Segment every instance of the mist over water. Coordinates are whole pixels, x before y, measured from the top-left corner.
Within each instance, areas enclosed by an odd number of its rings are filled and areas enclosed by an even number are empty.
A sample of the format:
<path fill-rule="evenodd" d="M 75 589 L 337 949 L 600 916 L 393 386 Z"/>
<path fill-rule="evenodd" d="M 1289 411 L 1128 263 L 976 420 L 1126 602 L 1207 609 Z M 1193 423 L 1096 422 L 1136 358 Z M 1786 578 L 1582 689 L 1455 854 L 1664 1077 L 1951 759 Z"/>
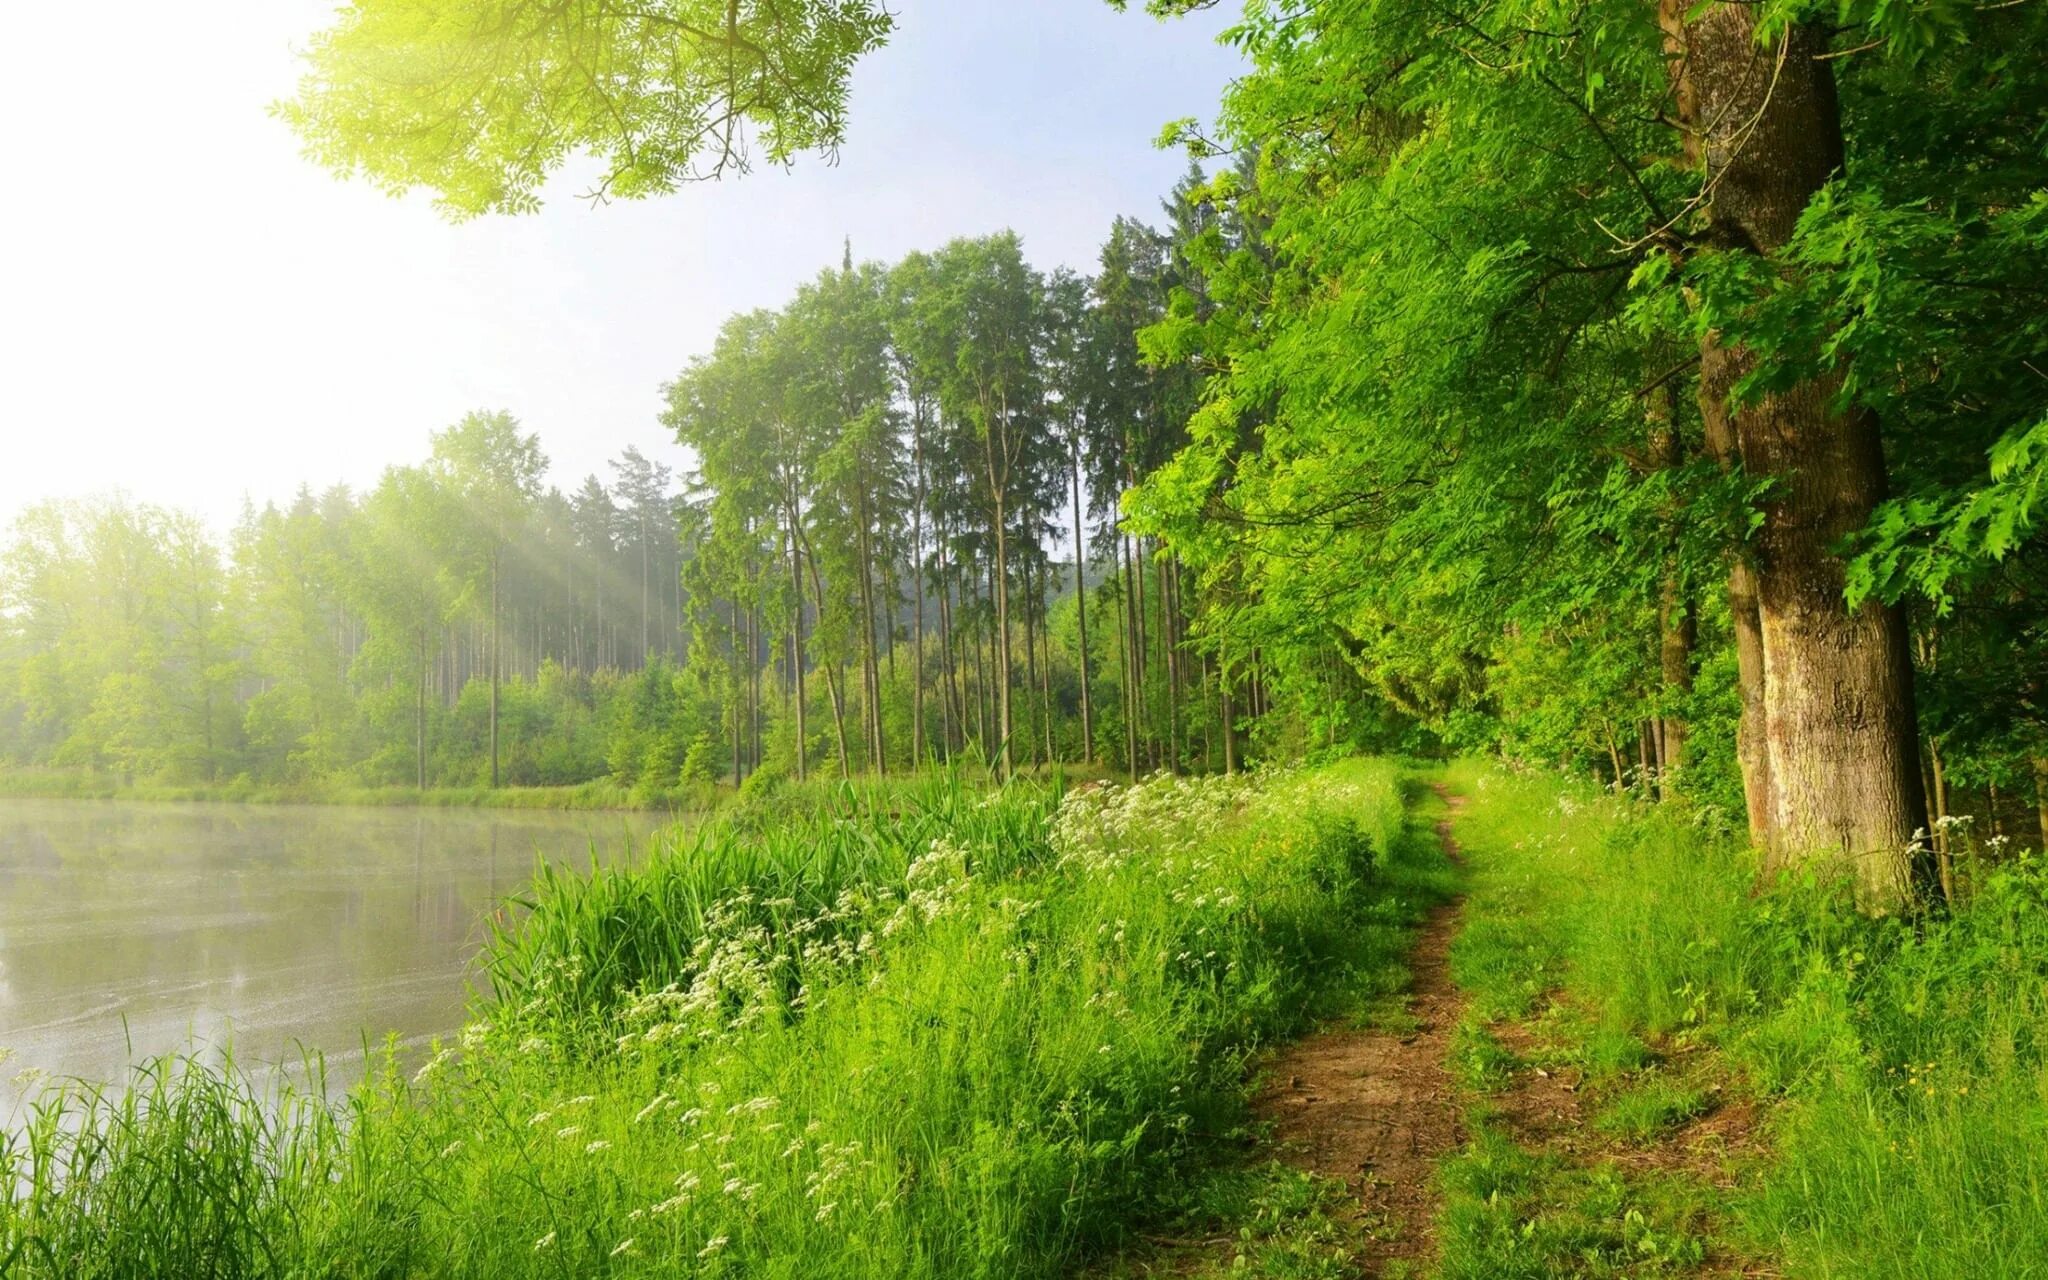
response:
<path fill-rule="evenodd" d="M 421 1043 L 460 1027 L 490 913 L 527 886 L 539 858 L 574 865 L 636 856 L 661 819 L 649 814 L 0 800 L 0 1049 L 14 1052 L 0 1072 L 0 1115 L 13 1111 L 21 1094 L 14 1077 L 25 1068 L 100 1081 L 116 1081 L 136 1058 L 190 1050 L 211 1058 L 229 1049 L 244 1064 L 297 1061 L 307 1049 L 325 1054 L 331 1082 L 360 1073 L 364 1043 Z"/>

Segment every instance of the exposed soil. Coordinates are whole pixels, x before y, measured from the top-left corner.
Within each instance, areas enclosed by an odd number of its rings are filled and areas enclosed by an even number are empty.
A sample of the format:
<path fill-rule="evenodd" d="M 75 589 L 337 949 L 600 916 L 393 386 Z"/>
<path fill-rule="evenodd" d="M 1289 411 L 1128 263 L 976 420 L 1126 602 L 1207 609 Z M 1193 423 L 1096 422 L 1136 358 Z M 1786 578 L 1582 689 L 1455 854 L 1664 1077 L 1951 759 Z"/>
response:
<path fill-rule="evenodd" d="M 1499 1042 L 1523 1061 L 1504 1088 L 1484 1099 L 1496 1123 L 1523 1148 L 1559 1156 L 1582 1167 L 1607 1163 L 1634 1175 L 1653 1174 L 1673 1176 L 1695 1184 L 1724 1191 L 1737 1189 L 1744 1165 L 1762 1152 L 1761 1116 L 1751 1099 L 1726 1092 L 1721 1081 L 1711 1084 L 1703 1113 L 1647 1142 L 1635 1143 L 1599 1132 L 1589 1123 L 1599 1101 L 1585 1087 L 1584 1074 L 1577 1066 L 1551 1067 L 1536 1065 L 1554 1057 L 1549 1044 L 1531 1029 L 1529 1021 L 1508 1021 L 1491 1028 Z M 1767 1264 L 1716 1248 L 1694 1274 L 1701 1277 L 1773 1277 L 1779 1274 Z M 1665 1046 L 1664 1068 L 1684 1073 L 1689 1052 Z M 1717 1073 L 1709 1066 L 1704 1076 L 1711 1079 Z"/>
<path fill-rule="evenodd" d="M 1555 1069 L 1525 1065 L 1514 1070 L 1508 1087 L 1486 1098 L 1503 1124 L 1522 1146 L 1553 1146 L 1573 1155 L 1597 1144 L 1587 1126 L 1582 1088 L 1583 1072 L 1575 1067 Z M 1544 1057 L 1543 1047 L 1527 1026 L 1519 1021 L 1497 1024 L 1491 1029 L 1497 1040 L 1523 1062 Z"/>
<path fill-rule="evenodd" d="M 1435 1164 L 1463 1143 L 1454 1083 L 1445 1069 L 1451 1037 L 1460 1017 L 1461 1000 L 1448 972 L 1448 950 L 1459 925 L 1459 905 L 1451 902 L 1433 910 L 1419 932 L 1409 959 L 1408 1025 L 1393 1029 L 1351 1029 L 1326 1031 L 1291 1044 L 1270 1061 L 1255 1111 L 1270 1124 L 1280 1158 L 1316 1174 L 1344 1180 L 1357 1196 L 1356 1216 L 1362 1229 L 1357 1261 L 1369 1275 L 1379 1275 L 1394 1259 L 1421 1262 L 1434 1252 Z M 1448 857 L 1458 858 L 1448 817 L 1435 828 Z M 1454 813 L 1463 799 L 1445 796 Z"/>
<path fill-rule="evenodd" d="M 1339 1213 L 1346 1248 L 1365 1277 L 1425 1274 L 1436 1257 L 1437 1166 L 1466 1142 L 1460 1111 L 1467 1099 L 1448 1070 L 1452 1039 L 1463 1012 L 1463 998 L 1449 975 L 1448 950 L 1462 923 L 1460 902 L 1435 907 L 1418 931 L 1408 962 L 1412 976 L 1404 1014 L 1383 1019 L 1384 1026 L 1327 1030 L 1288 1045 L 1266 1063 L 1254 1109 L 1270 1133 L 1270 1155 L 1307 1172 L 1344 1182 L 1351 1199 Z M 1720 1096 L 1717 1084 L 1704 1113 L 1647 1144 L 1634 1144 L 1599 1133 L 1590 1124 L 1597 1102 L 1577 1066 L 1546 1066 L 1558 1057 L 1532 1017 L 1495 1023 L 1492 1032 L 1522 1062 L 1501 1090 L 1484 1097 L 1486 1109 L 1519 1145 L 1584 1165 L 1608 1161 L 1635 1172 L 1674 1174 L 1708 1187 L 1730 1188 L 1759 1143 L 1757 1110 L 1747 1099 Z M 1152 1249 L 1114 1260 L 1114 1269 L 1096 1275 L 1209 1276 L 1232 1238 L 1174 1240 L 1146 1237 Z M 1751 1259 L 1712 1255 L 1695 1275 L 1762 1278 L 1776 1274 Z M 1435 827 L 1448 858 L 1460 860 L 1450 816 Z M 1679 1067 L 1687 1051 L 1666 1046 L 1668 1066 Z M 1438 789 L 1454 816 L 1465 801 Z"/>

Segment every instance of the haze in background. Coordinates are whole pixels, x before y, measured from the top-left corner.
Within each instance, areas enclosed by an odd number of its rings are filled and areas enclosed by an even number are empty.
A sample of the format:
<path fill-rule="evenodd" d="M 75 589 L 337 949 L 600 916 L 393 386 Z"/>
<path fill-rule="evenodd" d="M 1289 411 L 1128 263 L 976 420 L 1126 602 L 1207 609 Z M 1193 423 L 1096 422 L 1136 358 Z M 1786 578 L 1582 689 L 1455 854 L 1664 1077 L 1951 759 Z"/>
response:
<path fill-rule="evenodd" d="M 386 464 L 424 457 L 428 434 L 475 408 L 507 409 L 540 435 L 557 483 L 569 484 L 630 444 L 673 464 L 680 452 L 655 422 L 660 388 L 733 312 L 777 303 L 851 244 L 858 258 L 890 258 L 961 235 L 1016 227 L 1037 265 L 1089 268 L 1115 214 L 1151 217 L 1186 161 L 1151 145 L 1160 123 L 1208 113 L 1240 61 L 1214 41 L 1228 20 L 1217 12 L 1165 24 L 1091 0 L 901 0 L 897 36 L 855 71 L 851 139 L 836 168 L 816 159 L 644 203 L 594 208 L 575 197 L 588 184 L 565 174 L 538 216 L 448 225 L 420 198 L 396 200 L 313 167 L 265 108 L 296 82 L 296 47 L 331 16 L 331 2 L 220 0 L 199 7 L 112 0 L 107 5 L 27 7 L 0 18 L 0 113 L 17 124 L 6 161 L 6 231 L 0 251 L 0 429 L 12 461 L 0 473 L 0 528 L 33 500 L 122 489 L 141 500 L 191 509 L 225 529 L 245 500 L 285 499 L 302 483 L 367 485 Z"/>

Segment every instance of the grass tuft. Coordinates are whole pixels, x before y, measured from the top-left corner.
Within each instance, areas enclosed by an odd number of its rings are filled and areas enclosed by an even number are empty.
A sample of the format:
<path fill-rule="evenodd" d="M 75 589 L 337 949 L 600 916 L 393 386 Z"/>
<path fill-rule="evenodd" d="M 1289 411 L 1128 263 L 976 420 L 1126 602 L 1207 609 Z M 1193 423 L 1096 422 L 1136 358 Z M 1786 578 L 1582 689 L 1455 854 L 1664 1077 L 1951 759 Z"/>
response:
<path fill-rule="evenodd" d="M 1648 1141 L 1703 1114 L 1707 1108 L 1707 1095 L 1703 1090 L 1674 1082 L 1658 1074 L 1651 1075 L 1626 1087 L 1605 1102 L 1594 1120 L 1594 1127 L 1600 1132 L 1632 1142 Z"/>

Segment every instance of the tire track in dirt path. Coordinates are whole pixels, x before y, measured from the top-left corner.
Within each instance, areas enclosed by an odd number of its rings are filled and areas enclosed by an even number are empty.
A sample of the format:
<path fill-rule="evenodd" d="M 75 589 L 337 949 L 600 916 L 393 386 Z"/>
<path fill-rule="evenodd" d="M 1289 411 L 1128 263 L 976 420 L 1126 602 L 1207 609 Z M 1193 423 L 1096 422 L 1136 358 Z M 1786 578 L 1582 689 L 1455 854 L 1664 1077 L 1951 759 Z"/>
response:
<path fill-rule="evenodd" d="M 1367 1275 L 1380 1276 L 1396 1263 L 1418 1268 L 1435 1254 L 1436 1164 L 1463 1144 L 1457 1090 L 1446 1068 L 1452 1036 L 1462 1011 L 1462 999 L 1449 974 L 1448 953 L 1461 921 L 1461 899 L 1434 907 L 1419 930 L 1408 960 L 1412 976 L 1405 1026 L 1326 1031 L 1295 1042 L 1271 1059 L 1255 1111 L 1270 1124 L 1279 1157 L 1314 1174 L 1343 1180 L 1352 1191 L 1359 1243 L 1355 1258 Z M 1436 787 L 1451 812 L 1434 828 L 1447 857 L 1459 860 L 1451 822 L 1464 800 Z"/>

